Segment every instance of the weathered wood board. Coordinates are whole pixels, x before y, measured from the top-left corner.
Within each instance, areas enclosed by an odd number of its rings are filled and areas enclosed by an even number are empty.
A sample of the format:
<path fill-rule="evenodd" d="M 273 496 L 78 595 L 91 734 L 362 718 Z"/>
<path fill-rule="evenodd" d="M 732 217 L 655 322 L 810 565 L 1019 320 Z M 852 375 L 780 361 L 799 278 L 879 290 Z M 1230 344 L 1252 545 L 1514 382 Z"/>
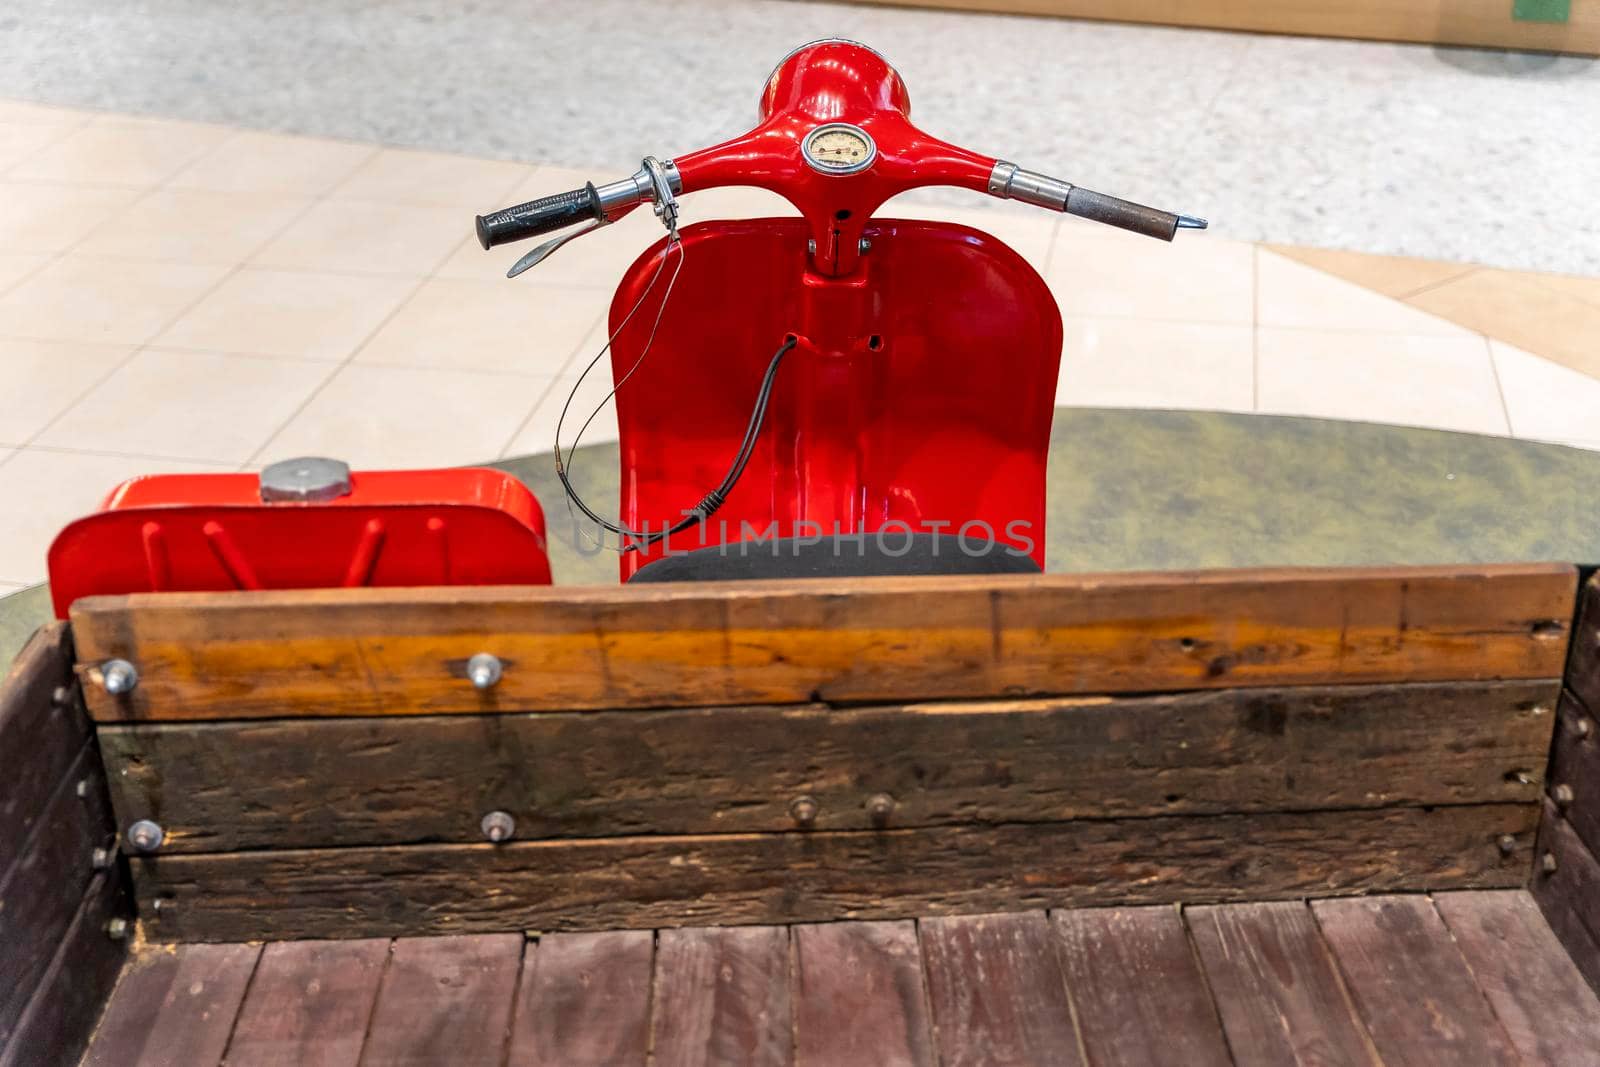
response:
<path fill-rule="evenodd" d="M 81 599 L 72 610 L 89 711 L 100 721 L 467 713 L 815 702 L 848 703 L 1138 692 L 1253 686 L 1547 678 L 1561 673 L 1576 577 L 1566 565 L 1533 564 L 1468 568 L 1349 569 L 685 584 L 681 587 L 371 590 L 148 595 Z M 114 698 L 99 685 L 100 664 L 115 657 L 135 663 L 141 679 L 131 693 Z M 464 676 L 467 659 L 483 651 L 500 657 L 506 672 L 497 686 L 480 692 Z"/>
<path fill-rule="evenodd" d="M 589 934 L 552 934 L 527 948 L 507 1067 L 608 1067 L 613 1064 L 646 1064 L 650 1045 L 653 938 L 648 931 L 613 931 Z"/>
<path fill-rule="evenodd" d="M 1196 902 L 1424 889 L 1509 887 L 1525 883 L 1538 809 L 1530 805 L 1493 804 L 1365 811 L 1175 817 L 879 831 L 641 837 L 480 845 L 443 845 L 172 855 L 133 860 L 148 936 L 158 940 L 382 936 L 387 934 L 754 924 L 851 918 L 883 918 L 1125 903 Z"/>
<path fill-rule="evenodd" d="M 793 1062 L 793 1020 L 790 990 L 790 938 L 788 929 L 780 926 L 666 929 L 658 932 L 654 973 L 654 1034 L 651 1046 L 654 1067 L 789 1067 Z"/>
<path fill-rule="evenodd" d="M 802 794 L 817 800 L 817 829 L 871 829 L 868 798 L 885 793 L 896 803 L 888 825 L 902 827 L 1160 815 L 1538 801 L 1558 683 L 1516 681 L 1213 691 L 1169 696 L 838 709 L 810 706 L 507 715 L 107 725 L 99 730 L 121 825 L 153 818 L 168 832 L 164 853 L 482 841 L 480 818 L 493 809 L 513 814 L 519 839 L 777 831 L 796 827 L 789 805 Z"/>
<path fill-rule="evenodd" d="M 173 1067 L 180 1064 L 220 1064 L 261 951 L 260 944 L 225 944 L 221 945 L 184 945 L 168 949 L 148 948 L 133 957 L 102 1020 L 83 1067 Z"/>

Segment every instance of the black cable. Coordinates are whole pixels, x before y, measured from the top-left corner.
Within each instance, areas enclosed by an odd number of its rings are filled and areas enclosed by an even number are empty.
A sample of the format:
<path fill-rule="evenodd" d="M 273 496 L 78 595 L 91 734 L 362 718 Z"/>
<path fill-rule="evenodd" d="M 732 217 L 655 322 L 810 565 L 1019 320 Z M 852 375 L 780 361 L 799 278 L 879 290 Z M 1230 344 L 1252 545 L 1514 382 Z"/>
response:
<path fill-rule="evenodd" d="M 637 551 L 651 546 L 706 520 L 721 507 L 741 476 L 753 452 L 763 426 L 775 377 L 784 356 L 797 345 L 797 338 L 790 334 L 772 357 L 761 384 L 746 432 L 727 474 L 717 488 L 710 491 L 672 527 L 655 533 L 633 531 L 604 519 L 587 506 L 570 482 L 560 455 L 556 455 L 556 472 L 570 501 L 602 529 L 615 534 L 623 539 L 622 552 Z"/>

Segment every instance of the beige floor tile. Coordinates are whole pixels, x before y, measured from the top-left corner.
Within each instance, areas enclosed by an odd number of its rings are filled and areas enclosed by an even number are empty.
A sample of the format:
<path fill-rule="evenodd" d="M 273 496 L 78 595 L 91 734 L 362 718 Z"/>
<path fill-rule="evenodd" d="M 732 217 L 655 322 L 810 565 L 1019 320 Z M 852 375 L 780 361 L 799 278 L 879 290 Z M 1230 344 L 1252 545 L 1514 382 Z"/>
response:
<path fill-rule="evenodd" d="M 485 214 L 509 205 L 508 197 L 534 174 L 533 165 L 406 149 L 385 148 L 371 156 L 332 191 L 332 198 L 456 207 L 472 214 Z"/>
<path fill-rule="evenodd" d="M 1293 246 L 1268 245 L 1263 247 L 1275 253 L 1393 298 L 1400 299 L 1420 290 L 1463 275 L 1474 269 L 1474 265 L 1409 257 L 1378 255 L 1350 251 Z"/>
<path fill-rule="evenodd" d="M 1413 304 L 1466 325 L 1485 334 L 1594 377 L 1600 377 L 1600 306 L 1542 281 L 1545 276 L 1519 272 L 1481 269 L 1412 298 Z"/>
<path fill-rule="evenodd" d="M 1232 324 L 1163 322 L 1133 319 L 1070 320 L 1066 324 L 1063 360 L 1057 399 L 1058 405 L 1251 411 L 1254 403 L 1254 352 L 1252 327 Z"/>
<path fill-rule="evenodd" d="M 60 252 L 76 244 L 118 213 L 124 210 L 143 194 L 135 189 L 86 186 L 60 186 L 34 183 L 0 182 L 0 247 L 9 252 Z"/>
<path fill-rule="evenodd" d="M 634 211 L 617 222 L 574 239 L 549 258 L 514 281 L 613 291 L 633 261 L 666 234 L 647 207 Z M 506 281 L 505 272 L 520 258 L 541 243 L 537 238 L 484 251 L 473 236 L 458 246 L 438 271 L 439 276 L 466 279 Z"/>
<path fill-rule="evenodd" d="M 472 232 L 472 215 L 460 209 L 423 205 L 330 200 L 319 203 L 253 257 L 254 264 L 302 270 L 348 271 L 379 274 L 428 275 Z"/>
<path fill-rule="evenodd" d="M 45 253 L 0 251 L 0 294 L 42 267 L 50 261 L 52 255 Z"/>
<path fill-rule="evenodd" d="M 210 189 L 218 192 L 318 196 L 324 195 L 379 150 L 370 145 L 254 131 L 238 131 L 212 151 L 177 173 L 168 184 L 174 188 Z"/>
<path fill-rule="evenodd" d="M 1258 256 L 1257 324 L 1264 326 L 1332 330 L 1365 330 L 1458 338 L 1470 332 L 1453 322 L 1419 310 L 1355 284 L 1264 250 Z"/>
<path fill-rule="evenodd" d="M 92 181 L 101 184 L 148 186 L 161 182 L 226 139 L 227 129 L 169 120 L 140 120 L 101 118 L 28 157 L 8 171 L 8 177 L 26 180 L 70 182 Z"/>
<path fill-rule="evenodd" d="M 40 437 L 38 444 L 68 449 L 183 458 L 219 463 L 240 463 L 248 459 L 290 418 L 332 372 L 327 365 L 302 361 L 146 349 L 73 406 Z"/>
<path fill-rule="evenodd" d="M 356 362 L 416 367 L 457 368 L 554 375 L 564 367 L 578 345 L 604 314 L 608 301 L 604 291 L 567 289 L 503 280 L 491 282 L 436 278 L 425 283 L 356 355 Z"/>
<path fill-rule="evenodd" d="M 231 264 L 240 263 L 314 203 L 310 198 L 262 193 L 252 194 L 244 203 L 236 193 L 189 189 L 158 189 L 124 210 L 117 212 L 73 250 L 84 254 Z"/>
<path fill-rule="evenodd" d="M 1252 245 L 1202 235 L 1182 234 L 1170 244 L 1145 237 L 1109 230 L 1062 226 L 1058 232 L 1047 277 L 1064 315 L 1093 318 L 1124 317 L 1200 322 L 1251 323 L 1253 314 Z"/>
<path fill-rule="evenodd" d="M 612 383 L 608 356 L 597 365 L 594 372 L 585 377 L 575 397 L 572 390 L 578 384 L 580 364 L 572 366 L 571 372 L 556 379 L 503 452 L 506 457 L 553 452 L 557 421 L 568 398 L 572 397 L 562 428 L 562 450 L 569 449 L 579 431 L 593 413 L 594 418 L 582 435 L 580 445 L 586 445 L 617 441 L 618 430 L 614 403 L 606 399 Z"/>
<path fill-rule="evenodd" d="M 799 216 L 798 210 L 780 195 L 764 189 L 754 187 L 736 186 L 703 190 L 683 196 L 680 201 L 681 224 L 720 219 L 738 219 Z M 648 214 L 650 210 L 647 205 L 643 210 Z"/>
<path fill-rule="evenodd" d="M 1595 305 L 1600 305 L 1600 277 L 1548 274 L 1533 274 L 1539 284 Z"/>
<path fill-rule="evenodd" d="M 1499 341 L 1492 341 L 1490 345 L 1513 432 L 1516 436 L 1544 440 L 1573 440 L 1600 441 L 1600 381 L 1554 362 Z"/>
<path fill-rule="evenodd" d="M 46 577 L 46 553 L 55 536 L 68 522 L 93 512 L 112 489 L 125 480 L 138 475 L 226 469 L 192 462 L 178 462 L 132 457 L 25 449 L 0 465 L 0 580 L 25 583 L 41 581 Z"/>
<path fill-rule="evenodd" d="M 1258 407 L 1261 412 L 1396 424 L 1488 434 L 1507 434 L 1509 429 L 1485 339 L 1475 336 L 1437 337 L 1356 332 L 1262 328 L 1258 329 Z"/>
<path fill-rule="evenodd" d="M 133 353 L 132 346 L 110 346 L 0 338 L 0 441 L 21 445 L 34 436 Z"/>
<path fill-rule="evenodd" d="M 8 595 L 29 588 L 33 583 L 0 581 L 0 596 Z"/>
<path fill-rule="evenodd" d="M 418 283 L 411 278 L 318 273 L 246 267 L 233 274 L 155 340 L 157 344 L 180 348 L 339 361 L 352 354 L 403 301 Z"/>
<path fill-rule="evenodd" d="M 149 339 L 212 288 L 229 269 L 219 265 L 105 259 L 68 255 L 41 269 L 0 298 L 0 336 L 137 345 Z"/>
<path fill-rule="evenodd" d="M 83 124 L 83 120 L 53 123 L 40 121 L 26 122 L 9 122 L 0 117 L 0 172 L 15 165 L 51 144 L 63 139 Z"/>
<path fill-rule="evenodd" d="M 458 465 L 493 460 L 549 383 L 544 379 L 472 372 L 354 365 L 343 367 L 329 384 L 258 456 L 260 463 L 307 454 L 332 456 L 368 469 Z"/>
<path fill-rule="evenodd" d="M 59 107 L 26 101 L 7 99 L 0 99 L 0 121 L 15 123 L 39 123 L 54 124 L 67 123 L 86 124 L 95 116 L 90 112 Z"/>

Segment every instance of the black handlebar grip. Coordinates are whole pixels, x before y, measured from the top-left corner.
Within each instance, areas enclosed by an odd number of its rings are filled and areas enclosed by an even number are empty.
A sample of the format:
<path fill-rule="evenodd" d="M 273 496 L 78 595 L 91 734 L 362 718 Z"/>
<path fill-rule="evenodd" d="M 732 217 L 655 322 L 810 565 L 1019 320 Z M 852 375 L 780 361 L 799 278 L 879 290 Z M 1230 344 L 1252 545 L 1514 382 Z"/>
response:
<path fill-rule="evenodd" d="M 1075 186 L 1068 196 L 1065 207 L 1067 213 L 1087 219 L 1115 226 L 1138 233 L 1172 242 L 1179 227 L 1179 216 L 1173 213 L 1158 210 Z"/>
<path fill-rule="evenodd" d="M 490 214 L 476 216 L 476 233 L 481 245 L 486 250 L 496 246 L 544 234 L 586 220 L 603 220 L 604 213 L 595 185 L 589 183 L 583 188 L 534 200 Z"/>

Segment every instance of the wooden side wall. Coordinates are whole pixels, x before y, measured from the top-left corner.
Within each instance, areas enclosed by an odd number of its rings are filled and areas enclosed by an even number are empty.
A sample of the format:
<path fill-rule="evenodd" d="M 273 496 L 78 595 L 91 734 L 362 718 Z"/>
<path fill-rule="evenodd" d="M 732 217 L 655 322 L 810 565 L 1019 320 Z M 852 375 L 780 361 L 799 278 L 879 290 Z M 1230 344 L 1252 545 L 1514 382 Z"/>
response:
<path fill-rule="evenodd" d="M 1600 577 L 1597 573 L 1583 585 L 1548 771 L 1532 888 L 1544 914 L 1591 985 L 1600 993 L 1600 732 Z"/>
<path fill-rule="evenodd" d="M 73 610 L 80 671 L 109 766 L 119 827 L 152 818 L 167 832 L 159 851 L 130 857 L 143 925 L 152 939 L 188 941 L 779 923 L 1135 903 L 1205 902 L 1526 885 L 1577 577 L 1571 567 L 1537 566 L 797 582 L 580 590 L 444 590 L 153 596 L 84 601 Z M 503 659 L 502 681 L 482 692 L 464 677 L 467 659 L 482 651 Z M 99 682 L 112 657 L 136 664 L 139 685 L 114 697 Z M 508 841 L 488 843 L 480 820 L 496 811 L 516 821 Z"/>
<path fill-rule="evenodd" d="M 868 3 L 1066 17 L 1298 35 L 1342 37 L 1600 55 L 1600 0 L 1572 0 L 1566 23 L 1514 19 L 1512 0 L 855 0 Z"/>
<path fill-rule="evenodd" d="M 115 918 L 132 923 L 123 865 L 115 859 L 113 824 L 102 764 L 72 671 L 73 657 L 67 626 L 56 622 L 40 630 L 19 655 L 0 689 L 0 942 L 0 1067 L 75 1063 L 122 965 L 125 941 L 110 937 L 107 925 Z M 96 866 L 94 850 L 107 849 L 110 865 Z"/>

